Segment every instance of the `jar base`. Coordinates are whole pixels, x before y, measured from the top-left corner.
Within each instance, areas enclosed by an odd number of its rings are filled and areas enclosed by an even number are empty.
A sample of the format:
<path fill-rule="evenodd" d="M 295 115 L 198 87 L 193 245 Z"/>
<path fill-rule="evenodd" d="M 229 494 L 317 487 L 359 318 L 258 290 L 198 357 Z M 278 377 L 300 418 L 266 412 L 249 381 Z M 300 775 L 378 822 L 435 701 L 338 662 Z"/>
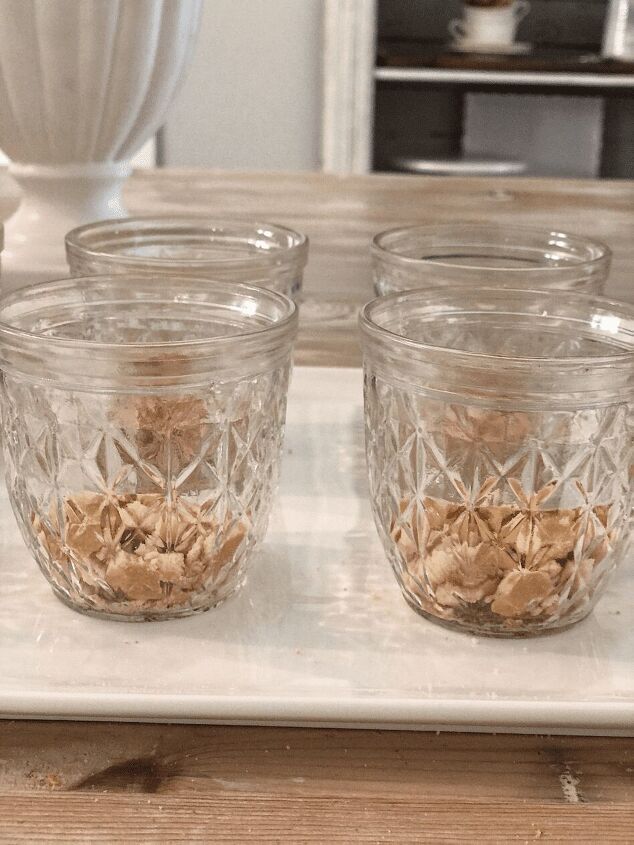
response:
<path fill-rule="evenodd" d="M 485 629 L 458 620 L 444 619 L 424 609 L 402 589 L 402 594 L 409 607 L 418 615 L 439 626 L 452 631 L 473 636 L 478 636 L 495 639 L 524 639 L 542 637 L 558 634 L 564 632 L 577 625 L 589 616 L 592 611 L 592 607 L 582 616 L 572 621 L 558 626 L 529 629 L 506 630 L 500 629 Z"/>
<path fill-rule="evenodd" d="M 68 608 L 85 616 L 98 619 L 124 623 L 160 622 L 186 618 L 208 612 L 219 607 L 239 593 L 247 578 L 243 577 L 227 592 L 219 596 L 212 597 L 209 603 L 189 607 L 172 608 L 168 610 L 156 611 L 149 610 L 144 612 L 133 613 L 111 612 L 104 610 L 99 610 L 77 604 L 65 594 L 51 585 L 52 591 L 56 598 Z"/>

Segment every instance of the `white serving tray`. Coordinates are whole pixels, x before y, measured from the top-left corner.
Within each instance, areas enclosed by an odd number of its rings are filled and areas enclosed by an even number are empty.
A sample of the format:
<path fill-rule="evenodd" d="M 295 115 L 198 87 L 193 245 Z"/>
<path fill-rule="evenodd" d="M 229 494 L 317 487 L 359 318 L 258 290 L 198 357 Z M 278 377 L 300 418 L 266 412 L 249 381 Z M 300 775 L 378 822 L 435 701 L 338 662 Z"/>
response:
<path fill-rule="evenodd" d="M 418 617 L 404 602 L 378 542 L 367 499 L 363 439 L 361 374 L 358 370 L 297 368 L 293 376 L 280 495 L 265 545 L 254 560 L 247 586 L 241 594 L 217 610 L 189 619 L 151 624 L 113 623 L 83 617 L 57 602 L 24 547 L 3 492 L 0 501 L 0 717 L 179 721 L 394 727 L 408 728 L 634 735 L 634 579 L 630 566 L 620 571 L 592 617 L 567 632 L 531 640 L 490 640 L 454 633 Z"/>

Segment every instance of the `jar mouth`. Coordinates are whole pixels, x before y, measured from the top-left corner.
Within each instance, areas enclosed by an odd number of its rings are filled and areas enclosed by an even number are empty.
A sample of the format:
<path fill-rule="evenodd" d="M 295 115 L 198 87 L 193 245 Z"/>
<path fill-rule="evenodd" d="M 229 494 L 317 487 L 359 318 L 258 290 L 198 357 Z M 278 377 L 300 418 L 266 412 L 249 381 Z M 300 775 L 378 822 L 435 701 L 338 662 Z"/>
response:
<path fill-rule="evenodd" d="M 611 250 L 606 244 L 583 236 L 536 228 L 485 224 L 458 223 L 443 225 L 424 225 L 392 228 L 377 234 L 372 241 L 371 249 L 375 259 L 402 267 L 443 270 L 448 274 L 486 273 L 520 279 L 524 276 L 567 276 L 583 271 L 597 273 L 611 261 Z"/>
<path fill-rule="evenodd" d="M 549 362 L 564 367 L 569 363 L 576 366 L 581 361 L 592 363 L 600 361 L 630 361 L 634 366 L 634 306 L 597 296 L 578 294 L 571 295 L 541 290 L 482 288 L 475 292 L 468 286 L 456 286 L 440 289 L 398 292 L 374 299 L 363 308 L 359 317 L 362 332 L 382 335 L 391 342 L 413 349 L 442 351 L 449 356 L 465 356 L 473 361 L 512 361 L 528 367 Z M 460 333 L 461 325 L 472 325 L 479 320 L 489 322 L 497 315 L 509 318 L 508 329 L 521 333 L 525 321 L 532 336 L 531 322 L 549 330 L 558 348 L 556 354 L 528 354 L 475 350 L 475 346 L 485 347 L 495 341 L 487 332 L 469 345 Z M 578 337 L 585 331 L 592 334 L 587 354 L 578 354 L 579 349 L 560 343 L 572 334 Z M 442 335 L 449 320 L 456 331 Z M 430 328 L 428 332 L 420 329 L 426 325 Z"/>
<path fill-rule="evenodd" d="M 473 395 L 532 399 L 557 394 L 561 399 L 585 396 L 599 402 L 614 400 L 617 394 L 630 396 L 634 390 L 634 306 L 591 295 L 507 288 L 484 288 L 474 291 L 472 287 L 460 286 L 395 293 L 370 301 L 359 314 L 362 345 L 366 358 L 385 370 L 408 381 L 432 384 L 439 390 L 465 391 Z"/>
<path fill-rule="evenodd" d="M 235 221 L 192 216 L 188 217 L 136 217 L 91 223 L 71 230 L 65 237 L 67 256 L 119 264 L 130 268 L 143 267 L 187 266 L 199 270 L 206 267 L 224 269 L 254 269 L 275 265 L 296 263 L 304 266 L 307 260 L 308 240 L 306 236 L 286 227 L 271 223 Z"/>
<path fill-rule="evenodd" d="M 172 276 L 151 277 L 116 274 L 51 281 L 0 297 L 0 362 L 4 368 L 39 378 L 91 381 L 116 384 L 156 379 L 156 384 L 168 384 L 182 377 L 204 376 L 206 372 L 223 373 L 258 366 L 258 356 L 266 369 L 267 356 L 289 349 L 297 330 L 297 307 L 288 297 L 270 290 L 245 284 Z"/>

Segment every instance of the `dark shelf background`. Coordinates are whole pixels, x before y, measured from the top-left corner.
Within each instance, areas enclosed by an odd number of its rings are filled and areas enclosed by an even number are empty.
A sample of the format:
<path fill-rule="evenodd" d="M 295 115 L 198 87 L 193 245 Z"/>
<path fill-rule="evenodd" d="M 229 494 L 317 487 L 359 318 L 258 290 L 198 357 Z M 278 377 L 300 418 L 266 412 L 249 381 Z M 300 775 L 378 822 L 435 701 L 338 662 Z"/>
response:
<path fill-rule="evenodd" d="M 526 41 L 539 46 L 575 48 L 582 52 L 599 52 L 607 8 L 607 0 L 532 0 L 529 14 L 519 25 L 517 41 Z M 380 39 L 410 39 L 423 42 L 442 44 L 449 40 L 447 28 L 450 19 L 461 16 L 462 0 L 378 0 L 378 30 Z"/>
<path fill-rule="evenodd" d="M 379 66 L 521 71 L 586 72 L 609 75 L 634 73 L 634 61 L 601 60 L 600 53 L 608 2 L 604 0 L 532 0 L 529 15 L 519 24 L 517 40 L 532 43 L 531 54 L 514 56 L 452 53 L 447 50 L 449 20 L 461 16 L 462 0 L 379 0 L 377 62 Z M 380 81 L 376 84 L 374 139 L 374 170 L 392 170 L 394 160 L 403 157 L 436 158 L 455 158 L 461 155 L 466 92 L 487 90 L 475 84 L 456 86 Z M 634 178 L 634 91 L 605 91 L 601 177 Z M 556 94 L 602 96 L 602 90 L 567 89 Z M 522 91 L 509 85 L 503 92 L 521 97 Z M 531 89 L 531 93 L 547 96 L 556 92 L 545 89 Z"/>

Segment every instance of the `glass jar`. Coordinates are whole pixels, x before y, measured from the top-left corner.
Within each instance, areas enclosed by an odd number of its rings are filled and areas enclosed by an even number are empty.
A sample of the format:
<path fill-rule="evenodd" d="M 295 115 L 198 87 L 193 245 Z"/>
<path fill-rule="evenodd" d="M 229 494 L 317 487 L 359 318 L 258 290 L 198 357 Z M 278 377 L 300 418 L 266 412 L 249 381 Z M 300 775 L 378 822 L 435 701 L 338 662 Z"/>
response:
<path fill-rule="evenodd" d="M 193 276 L 210 280 L 248 283 L 275 290 L 296 299 L 300 296 L 304 269 L 308 256 L 308 239 L 303 235 L 284 227 L 272 224 L 208 219 L 193 217 L 138 217 L 96 222 L 71 230 L 66 237 L 66 253 L 71 276 L 81 276 L 110 273 Z"/>
<path fill-rule="evenodd" d="M 634 376 L 634 306 L 579 294 L 460 287 L 395 294 L 369 302 L 360 315 L 365 377 L 366 441 L 371 500 L 380 537 L 406 601 L 423 616 L 471 633 L 504 636 L 530 635 L 564 628 L 586 617 L 604 589 L 607 579 L 624 555 L 631 498 L 629 471 L 633 464 Z"/>
<path fill-rule="evenodd" d="M 292 348 L 297 326 L 296 306 L 281 294 L 246 285 L 162 276 L 123 275 L 71 279 L 42 284 L 0 299 L 0 365 L 3 371 L 1 398 L 5 433 L 7 488 L 23 537 L 57 596 L 73 608 L 95 616 L 136 621 L 185 616 L 217 605 L 240 588 L 255 544 L 264 536 L 278 472 Z"/>
<path fill-rule="evenodd" d="M 566 289 L 589 293 L 602 293 L 610 268 L 611 250 L 604 244 L 568 234 L 522 227 L 487 224 L 453 224 L 449 225 L 401 227 L 381 232 L 374 239 L 371 246 L 374 285 L 377 295 L 418 288 L 468 284 L 475 287 L 502 286 L 515 288 Z"/>

